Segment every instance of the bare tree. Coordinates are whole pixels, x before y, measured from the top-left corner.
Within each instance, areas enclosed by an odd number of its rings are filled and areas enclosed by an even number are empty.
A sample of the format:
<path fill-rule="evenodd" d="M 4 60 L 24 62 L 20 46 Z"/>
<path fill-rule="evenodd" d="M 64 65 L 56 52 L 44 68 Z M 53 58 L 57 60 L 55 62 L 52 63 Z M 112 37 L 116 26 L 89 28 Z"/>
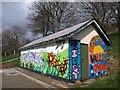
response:
<path fill-rule="evenodd" d="M 40 32 L 44 36 L 48 35 L 49 32 L 54 33 L 64 29 L 78 23 L 79 20 L 81 20 L 77 18 L 79 17 L 80 18 L 77 14 L 77 12 L 78 10 L 76 5 L 79 5 L 75 3 L 61 2 L 34 2 L 30 8 L 29 6 L 29 8 L 31 12 L 28 17 L 29 22 L 30 20 L 29 26 L 32 30 L 32 32 L 36 34 L 36 33 Z"/>
<path fill-rule="evenodd" d="M 27 38 L 25 36 L 26 32 L 25 34 L 25 30 L 24 32 L 23 29 L 21 27 L 17 26 L 13 26 L 5 30 L 3 30 L 2 35 L 2 47 L 3 51 L 5 54 L 6 56 L 6 53 L 12 54 L 12 52 L 15 56 L 16 52 L 17 50 L 18 52 L 18 48 L 22 45 L 23 45 L 23 43 Z"/>
<path fill-rule="evenodd" d="M 106 27 L 110 24 L 117 24 L 118 22 L 118 12 L 117 14 L 118 10 L 118 3 L 116 2 L 84 2 L 83 1 L 82 6 L 84 10 L 86 14 L 87 13 L 93 17 L 99 20 L 104 27 Z"/>
<path fill-rule="evenodd" d="M 9 42 L 10 36 L 7 34 L 10 34 L 10 31 L 8 30 L 3 30 L 2 33 L 2 53 L 4 53 L 5 57 L 8 51 L 8 54 L 11 48 L 8 46 L 10 46 Z"/>
<path fill-rule="evenodd" d="M 11 35 L 11 41 L 12 39 L 11 43 L 13 46 L 14 52 L 14 56 L 17 50 L 20 46 L 20 45 L 24 38 L 25 32 L 26 31 L 22 31 L 24 30 L 20 27 L 18 26 L 12 26 L 10 29 L 11 33 L 10 37 Z"/>

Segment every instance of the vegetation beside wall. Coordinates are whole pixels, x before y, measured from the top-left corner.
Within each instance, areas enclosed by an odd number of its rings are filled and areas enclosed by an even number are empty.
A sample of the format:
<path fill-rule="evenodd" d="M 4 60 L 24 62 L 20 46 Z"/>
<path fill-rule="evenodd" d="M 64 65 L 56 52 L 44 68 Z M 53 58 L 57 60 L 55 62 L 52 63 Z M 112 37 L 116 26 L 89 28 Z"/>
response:
<path fill-rule="evenodd" d="M 2 58 L 2 62 L 12 59 L 19 57 L 20 57 L 20 53 L 15 54 L 17 55 L 11 55 L 3 56 Z"/>
<path fill-rule="evenodd" d="M 103 80 L 98 80 L 84 88 L 118 88 L 118 79 L 120 79 L 120 73 L 116 73 L 110 76 L 110 77 Z"/>
<path fill-rule="evenodd" d="M 5 68 L 9 68 L 18 67 L 19 66 L 20 60 L 19 58 L 18 58 L 14 60 L 9 62 L 3 63 L 2 64 L 2 68 L 4 69 Z"/>

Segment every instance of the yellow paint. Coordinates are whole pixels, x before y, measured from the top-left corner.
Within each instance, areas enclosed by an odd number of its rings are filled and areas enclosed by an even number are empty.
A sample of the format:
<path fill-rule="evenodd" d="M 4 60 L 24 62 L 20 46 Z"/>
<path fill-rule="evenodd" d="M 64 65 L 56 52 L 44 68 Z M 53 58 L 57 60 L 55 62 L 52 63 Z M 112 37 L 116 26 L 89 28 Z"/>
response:
<path fill-rule="evenodd" d="M 52 60 L 52 57 L 50 55 L 50 60 Z"/>
<path fill-rule="evenodd" d="M 100 45 L 96 46 L 95 46 L 93 50 L 93 53 L 100 53 L 98 52 L 102 53 L 104 52 L 104 51 Z"/>

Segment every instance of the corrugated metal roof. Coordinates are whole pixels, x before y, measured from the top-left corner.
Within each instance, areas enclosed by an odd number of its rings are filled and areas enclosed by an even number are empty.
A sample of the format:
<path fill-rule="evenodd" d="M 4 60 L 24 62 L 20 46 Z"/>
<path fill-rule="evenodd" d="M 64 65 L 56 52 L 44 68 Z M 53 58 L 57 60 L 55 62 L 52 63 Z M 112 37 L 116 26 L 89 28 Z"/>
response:
<path fill-rule="evenodd" d="M 47 41 L 57 38 L 58 38 L 65 35 L 69 34 L 79 28 L 91 20 L 87 20 L 87 21 L 81 23 L 69 28 L 63 30 L 50 35 L 45 37 L 40 38 L 29 43 L 22 47 L 21 48 L 21 49 L 27 47 L 41 43 Z"/>
<path fill-rule="evenodd" d="M 82 26 L 86 25 L 84 28 L 87 26 L 88 26 L 92 23 L 94 23 L 98 28 L 101 33 L 102 33 L 103 37 L 106 37 L 104 38 L 108 41 L 107 42 L 111 44 L 110 40 L 109 39 L 105 33 L 104 31 L 103 33 L 103 31 L 99 25 L 96 21 L 96 19 L 92 19 L 88 20 L 84 22 L 81 23 L 69 28 L 63 30 L 50 35 L 45 37 L 40 38 L 31 42 L 20 48 L 21 49 L 36 45 L 41 43 L 55 39 L 63 36 L 68 35 L 74 32 L 77 33 L 74 31 L 77 31 L 78 32 L 79 31 L 83 29 L 82 27 Z M 78 28 L 79 30 L 78 31 L 77 30 Z M 81 27 L 82 29 L 80 29 Z"/>

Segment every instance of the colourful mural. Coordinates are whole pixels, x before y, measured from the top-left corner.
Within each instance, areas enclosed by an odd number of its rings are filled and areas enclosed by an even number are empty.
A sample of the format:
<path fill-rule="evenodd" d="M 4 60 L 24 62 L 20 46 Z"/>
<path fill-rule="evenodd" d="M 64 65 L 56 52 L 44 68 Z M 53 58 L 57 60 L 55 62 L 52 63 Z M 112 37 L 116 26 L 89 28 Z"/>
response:
<path fill-rule="evenodd" d="M 20 65 L 25 68 L 32 69 L 32 70 L 40 72 L 51 75 L 64 78 L 67 79 L 69 79 L 68 74 L 68 69 L 69 65 L 68 58 L 68 43 L 65 43 L 63 47 L 63 44 L 61 49 L 60 44 L 59 46 L 55 45 L 51 47 L 43 48 L 39 49 L 35 49 L 21 52 L 21 60 L 20 58 L 21 63 Z"/>
<path fill-rule="evenodd" d="M 99 75 L 106 74 L 107 72 L 107 70 L 108 66 L 106 65 L 108 65 L 107 62 L 106 48 L 106 44 L 104 42 L 101 38 L 102 37 L 96 36 L 92 38 L 90 44 L 89 50 L 89 54 L 90 58 L 89 56 L 90 60 L 90 78 L 91 78 L 95 77 Z"/>
<path fill-rule="evenodd" d="M 80 41 L 78 40 L 70 40 L 69 43 L 69 78 L 71 82 L 75 82 L 76 80 L 80 80 L 81 76 L 80 62 Z"/>

